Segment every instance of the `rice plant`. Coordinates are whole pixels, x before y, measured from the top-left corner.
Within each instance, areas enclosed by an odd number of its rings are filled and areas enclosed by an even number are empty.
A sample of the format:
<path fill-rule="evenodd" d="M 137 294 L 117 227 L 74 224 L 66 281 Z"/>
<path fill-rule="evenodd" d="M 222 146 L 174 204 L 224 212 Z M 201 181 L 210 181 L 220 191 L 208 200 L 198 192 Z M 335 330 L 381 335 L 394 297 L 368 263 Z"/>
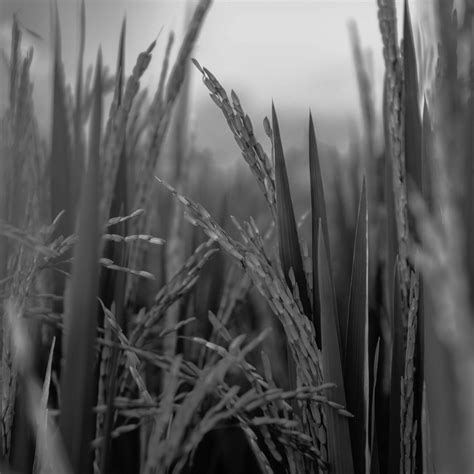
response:
<path fill-rule="evenodd" d="M 40 133 L 32 97 L 34 52 L 22 50 L 23 25 L 13 16 L 8 71 L 9 103 L 1 119 L 0 161 L 1 413 L 1 471 L 16 473 L 218 473 L 222 472 L 307 473 L 461 473 L 474 472 L 474 351 L 473 166 L 472 162 L 474 10 L 468 1 L 460 18 L 451 0 L 433 1 L 439 46 L 433 84 L 423 84 L 424 51 L 417 44 L 407 1 L 403 8 L 403 39 L 398 38 L 395 0 L 377 0 L 384 61 L 383 137 L 377 137 L 374 83 L 356 24 L 348 24 L 363 116 L 362 136 L 346 157 L 335 156 L 336 182 L 331 183 L 321 164 L 329 158 L 318 137 L 318 117 L 309 112 L 305 150 L 310 189 L 305 196 L 290 186 L 288 154 L 281 136 L 287 122 L 269 98 L 268 117 L 261 117 L 267 139 L 261 142 L 236 90 L 227 91 L 217 75 L 191 56 L 212 1 L 200 0 L 188 13 L 186 32 L 172 64 L 175 35 L 159 36 L 144 46 L 126 77 L 127 21 L 117 26 L 117 64 L 113 76 L 107 74 L 99 47 L 92 80 L 84 72 L 84 46 L 87 33 L 85 1 L 81 2 L 79 54 L 74 89 L 64 73 L 59 8 L 53 8 L 52 122 L 49 138 Z M 189 145 L 189 77 L 198 74 L 222 116 L 222 133 L 230 133 L 249 171 L 246 178 L 236 177 L 232 187 L 211 180 L 206 156 Z M 139 85 L 159 47 L 165 54 L 155 91 L 147 91 Z M 239 200 L 239 217 L 230 216 L 233 197 L 244 189 L 248 198 Z M 169 134 L 172 142 L 171 162 L 165 164 L 164 143 Z M 308 213 L 300 217 L 294 197 L 307 203 Z"/>

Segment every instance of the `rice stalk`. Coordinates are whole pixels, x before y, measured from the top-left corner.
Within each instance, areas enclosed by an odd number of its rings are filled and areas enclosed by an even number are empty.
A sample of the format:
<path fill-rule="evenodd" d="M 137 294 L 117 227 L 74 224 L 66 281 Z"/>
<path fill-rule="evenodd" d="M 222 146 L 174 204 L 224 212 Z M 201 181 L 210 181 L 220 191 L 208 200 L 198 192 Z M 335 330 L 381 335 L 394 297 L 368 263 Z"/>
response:
<path fill-rule="evenodd" d="M 189 64 L 185 63 L 180 96 L 177 99 L 173 135 L 172 176 L 177 188 L 182 192 L 187 188 L 188 180 L 188 172 L 190 155 L 187 146 L 188 123 L 190 86 Z M 168 243 L 165 249 L 165 275 L 168 280 L 172 279 L 180 269 L 185 260 L 185 245 L 184 218 L 177 202 L 173 200 L 170 215 L 169 226 Z M 165 321 L 166 327 L 173 327 L 179 322 L 180 314 L 180 304 L 175 304 L 167 310 Z M 165 340 L 163 349 L 166 354 L 175 354 L 177 347 L 176 335 L 174 334 Z M 188 3 L 187 17 L 190 13 Z"/>
<path fill-rule="evenodd" d="M 158 472 L 157 467 L 160 460 L 160 454 L 158 449 L 162 438 L 167 428 L 168 423 L 173 417 L 173 406 L 174 398 L 179 387 L 179 383 L 178 374 L 181 361 L 181 357 L 179 355 L 174 358 L 173 366 L 171 368 L 160 404 L 160 410 L 155 418 L 150 436 L 148 442 L 147 457 L 145 466 L 143 468 L 143 472 L 147 474 L 152 474 Z"/>
<path fill-rule="evenodd" d="M 419 293 L 419 280 L 416 274 L 412 273 L 410 293 L 410 303 L 407 333 L 406 338 L 405 364 L 403 378 L 401 382 L 401 397 L 400 416 L 401 420 L 400 427 L 401 436 L 400 459 L 400 472 L 410 474 L 415 472 L 417 468 L 417 450 L 421 449 L 417 442 L 417 433 L 420 428 L 421 416 L 418 418 L 417 408 L 415 404 L 416 390 L 416 383 L 415 372 L 419 369 L 416 365 L 417 361 L 416 356 L 417 337 Z"/>
<path fill-rule="evenodd" d="M 117 322 L 113 313 L 104 306 L 103 302 L 100 302 L 105 316 L 107 319 L 107 323 L 111 328 L 116 340 L 119 342 L 120 349 L 125 351 L 125 366 L 135 383 L 143 400 L 148 403 L 153 403 L 153 399 L 148 390 L 145 382 L 140 372 L 140 366 L 141 364 L 138 355 L 143 355 L 146 351 L 141 351 L 135 347 L 131 346 L 130 342 Z M 118 393 L 123 394 L 126 390 L 126 377 L 122 377 L 119 381 Z M 114 341 L 101 340 L 100 343 L 104 345 L 110 343 L 113 348 L 117 348 L 117 343 Z"/>
<path fill-rule="evenodd" d="M 186 208 L 188 220 L 195 225 L 200 226 L 209 237 L 217 241 L 229 254 L 243 265 L 257 290 L 264 296 L 274 313 L 282 322 L 291 351 L 296 363 L 298 381 L 302 385 L 312 385 L 322 380 L 319 357 L 314 345 L 314 330 L 310 321 L 301 311 L 294 300 L 294 296 L 278 272 L 274 269 L 259 242 L 248 234 L 243 236 L 249 243 L 245 245 L 232 239 L 212 218 L 208 212 L 200 205 L 181 195 L 172 186 L 166 185 L 169 190 Z M 315 444 L 325 443 L 325 437 L 317 438 L 322 432 L 317 430 L 322 426 L 322 419 L 318 407 L 308 404 L 303 404 L 303 410 L 305 422 Z M 319 461 L 323 467 L 325 456 L 323 451 Z"/>
<path fill-rule="evenodd" d="M 232 105 L 225 90 L 214 75 L 207 69 L 203 67 L 193 58 L 193 63 L 202 75 L 204 85 L 209 89 L 211 98 L 222 112 L 238 146 L 240 149 L 243 157 L 249 166 L 256 179 L 259 186 L 265 197 L 273 217 L 276 221 L 276 207 L 275 174 L 274 167 L 261 145 L 256 139 L 250 117 L 244 112 L 237 94 L 233 90 L 231 93 Z M 266 129 L 271 132 L 270 124 L 266 124 Z"/>
<path fill-rule="evenodd" d="M 198 247 L 193 254 L 182 266 L 169 282 L 161 289 L 155 297 L 151 308 L 142 315 L 138 320 L 130 336 L 131 342 L 139 346 L 143 345 L 156 325 L 169 309 L 174 304 L 194 287 L 198 279 L 203 267 L 216 251 L 213 247 L 213 241 L 210 240 Z M 179 321 L 175 321 L 173 325 L 165 324 L 165 327 L 174 327 Z M 173 355 L 169 352 L 165 352 L 166 355 Z"/>
<path fill-rule="evenodd" d="M 156 163 L 169 125 L 174 104 L 182 87 L 185 76 L 186 63 L 189 59 L 202 26 L 207 13 L 212 3 L 212 0 L 200 0 L 196 7 L 175 61 L 167 82 L 163 107 L 162 112 L 158 120 L 154 122 L 151 130 L 147 152 L 144 163 L 140 165 L 140 170 L 139 175 L 144 176 L 148 176 L 153 173 L 156 167 Z M 137 191 L 135 203 L 140 207 L 144 207 L 151 190 L 151 181 L 145 180 L 142 187 Z"/>
<path fill-rule="evenodd" d="M 172 466 L 176 462 L 172 472 L 178 472 L 184 467 L 190 454 L 206 431 L 210 429 L 219 421 L 219 417 L 215 417 L 199 429 L 189 429 L 194 415 L 206 396 L 223 380 L 228 370 L 237 362 L 242 360 L 263 339 L 264 333 L 242 349 L 240 347 L 243 341 L 243 337 L 239 336 L 231 343 L 228 356 L 222 359 L 215 365 L 205 370 L 198 380 L 193 389 L 188 393 L 176 412 L 167 437 L 165 441 L 158 446 L 157 453 L 156 466 L 154 470 L 146 472 L 160 472 Z M 225 404 L 225 400 L 216 406 L 217 409 Z M 202 421 L 207 421 L 204 417 Z"/>
<path fill-rule="evenodd" d="M 149 110 L 149 115 L 150 123 L 154 123 L 159 120 L 162 115 L 165 99 L 165 89 L 166 81 L 168 74 L 170 58 L 171 51 L 174 43 L 175 37 L 173 32 L 169 32 L 168 40 L 165 51 L 165 54 L 161 68 L 159 80 L 157 88 L 155 92 L 154 98 Z"/>
<path fill-rule="evenodd" d="M 127 123 L 133 102 L 139 90 L 139 83 L 140 79 L 150 64 L 151 58 L 151 54 L 156 44 L 155 39 L 144 52 L 140 53 L 137 59 L 131 75 L 128 79 L 124 88 L 123 97 L 120 93 L 120 103 L 117 89 L 109 114 L 104 136 L 103 147 L 104 160 L 101 170 L 101 181 L 103 189 L 103 193 L 101 201 L 101 215 L 104 221 L 109 218 L 108 214 L 112 202 L 114 189 L 121 160 L 119 160 L 124 150 L 125 139 Z M 121 51 L 124 47 L 125 35 L 125 27 L 124 25 L 121 34 Z M 119 77 L 117 87 L 121 86 L 120 77 Z M 123 72 L 123 63 L 121 66 L 119 61 L 119 67 Z"/>
<path fill-rule="evenodd" d="M 400 57 L 397 34 L 397 20 L 395 0 L 378 0 L 378 19 L 383 42 L 383 52 L 386 71 L 385 95 L 386 105 L 385 109 L 388 137 L 387 146 L 390 151 L 390 158 L 392 165 L 392 172 L 396 225 L 400 271 L 402 298 L 402 303 L 404 310 L 402 314 L 406 316 L 406 312 L 408 297 L 408 288 L 410 279 L 408 258 L 409 254 L 409 241 L 407 207 L 406 172 L 404 134 L 403 81 L 403 64 Z"/>

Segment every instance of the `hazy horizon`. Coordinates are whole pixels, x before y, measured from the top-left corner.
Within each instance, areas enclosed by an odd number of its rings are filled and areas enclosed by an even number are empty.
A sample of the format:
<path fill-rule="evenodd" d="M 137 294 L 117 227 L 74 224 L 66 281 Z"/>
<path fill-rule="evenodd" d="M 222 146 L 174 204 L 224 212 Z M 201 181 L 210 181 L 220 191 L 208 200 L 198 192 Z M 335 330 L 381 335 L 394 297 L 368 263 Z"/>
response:
<path fill-rule="evenodd" d="M 216 0 L 207 16 L 193 55 L 216 75 L 228 91 L 235 89 L 258 130 L 265 115 L 269 114 L 272 99 L 284 115 L 282 132 L 288 146 L 297 146 L 303 134 L 309 108 L 314 113 L 321 140 L 344 149 L 361 119 L 357 84 L 347 26 L 349 20 L 354 20 L 358 27 L 363 48 L 371 51 L 377 108 L 380 102 L 383 61 L 375 0 L 320 1 L 316 0 L 295 2 L 263 0 L 252 2 L 241 0 Z M 113 9 L 109 0 L 94 1 L 87 2 L 85 66 L 93 63 L 99 44 L 102 50 L 105 64 L 114 69 L 119 33 L 123 16 L 127 17 L 126 71 L 130 73 L 137 55 L 159 35 L 152 62 L 142 81 L 142 87 L 149 87 L 152 94 L 157 82 L 168 34 L 172 30 L 176 31 L 175 55 L 181 42 L 186 1 L 115 1 Z M 49 20 L 50 8 L 47 1 L 2 1 L 0 16 L 0 44 L 8 57 L 11 16 L 16 11 L 22 24 L 41 36 L 41 40 L 25 32 L 24 43 L 34 45 L 35 51 L 32 71 L 35 87 L 34 94 L 37 110 L 44 127 L 49 122 L 51 94 L 46 85 L 50 83 L 51 57 Z M 220 154 L 228 143 L 225 127 L 217 128 L 220 111 L 215 111 L 197 70 L 191 67 L 191 124 L 198 146 Z M 59 5 L 62 32 L 63 58 L 68 81 L 74 86 L 78 44 L 79 0 L 60 0 Z"/>

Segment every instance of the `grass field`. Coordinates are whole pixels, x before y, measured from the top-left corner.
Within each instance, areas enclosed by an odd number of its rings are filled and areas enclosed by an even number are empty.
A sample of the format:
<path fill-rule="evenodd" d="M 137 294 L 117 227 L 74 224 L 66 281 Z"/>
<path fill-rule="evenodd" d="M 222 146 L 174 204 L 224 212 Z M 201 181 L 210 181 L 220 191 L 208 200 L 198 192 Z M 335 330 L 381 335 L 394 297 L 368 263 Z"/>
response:
<path fill-rule="evenodd" d="M 76 77 L 70 84 L 64 71 L 59 15 L 53 6 L 52 121 L 46 137 L 40 130 L 32 94 L 35 78 L 30 72 L 35 51 L 21 47 L 26 28 L 13 16 L 7 80 L 8 106 L 0 120 L 0 380 L 1 434 L 0 473 L 291 473 L 474 473 L 474 198 L 474 7 L 471 2 L 432 1 L 437 36 L 421 43 L 407 4 L 397 13 L 394 0 L 372 0 L 377 4 L 385 67 L 383 104 L 375 103 L 374 78 L 355 23 L 349 29 L 361 107 L 360 138 L 355 138 L 346 157 L 318 141 L 318 117 L 309 112 L 304 157 L 290 155 L 282 139 L 288 121 L 268 96 L 268 116 L 260 117 L 266 137 L 260 141 L 238 93 L 220 82 L 218 69 L 194 57 L 193 50 L 213 1 L 198 0 L 182 40 L 161 35 L 136 58 L 125 58 L 128 30 L 125 18 L 117 42 L 116 69 L 108 72 L 99 47 L 94 67 L 84 64 L 87 4 L 82 3 Z M 202 77 L 202 91 L 222 114 L 222 132 L 231 135 L 246 167 L 229 178 L 207 153 L 194 147 L 190 130 L 190 75 Z M 154 90 L 140 88 L 157 48 L 165 54 Z M 296 164 L 308 187 L 290 186 Z M 397 36 L 397 14 L 403 20 L 402 39 Z M 135 64 L 128 78 L 124 71 L 129 60 Z M 383 108 L 382 126 L 378 123 L 378 105 Z"/>

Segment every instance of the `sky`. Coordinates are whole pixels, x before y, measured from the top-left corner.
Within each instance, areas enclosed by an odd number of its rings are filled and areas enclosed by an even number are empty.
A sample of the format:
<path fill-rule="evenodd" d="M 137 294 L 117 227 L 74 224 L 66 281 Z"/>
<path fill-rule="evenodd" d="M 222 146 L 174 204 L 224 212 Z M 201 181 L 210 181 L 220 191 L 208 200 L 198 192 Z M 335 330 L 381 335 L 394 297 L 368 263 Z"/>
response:
<path fill-rule="evenodd" d="M 260 131 L 263 118 L 269 114 L 272 99 L 285 118 L 281 123 L 283 138 L 295 146 L 304 139 L 308 110 L 312 110 L 321 138 L 333 145 L 344 148 L 353 130 L 361 121 L 359 99 L 347 26 L 350 19 L 356 21 L 363 47 L 370 49 L 376 83 L 376 97 L 380 98 L 383 73 L 382 48 L 378 26 L 376 0 L 317 0 L 295 1 L 269 0 L 215 0 L 207 17 L 193 55 L 217 76 L 227 90 L 234 89 L 238 94 L 244 107 Z M 152 88 L 156 85 L 168 33 L 173 29 L 178 37 L 175 45 L 179 44 L 184 25 L 186 2 L 163 0 L 88 0 L 87 5 L 86 65 L 94 62 L 98 45 L 102 48 L 105 63 L 114 68 L 119 33 L 123 16 L 127 16 L 127 68 L 130 73 L 136 57 L 159 35 L 156 52 L 141 85 Z M 26 34 L 25 41 L 35 47 L 33 74 L 35 78 L 35 97 L 41 116 L 47 117 L 50 109 L 48 87 L 51 69 L 50 12 L 49 2 L 41 0 L 2 0 L 0 6 L 0 47 L 8 54 L 12 12 L 16 11 L 22 24 L 42 36 L 42 41 Z M 225 128 L 215 129 L 219 114 L 210 99 L 197 71 L 192 69 L 191 121 L 198 145 L 211 148 L 223 148 L 220 137 L 226 133 Z M 79 0 L 59 0 L 63 43 L 63 55 L 67 77 L 73 82 L 77 59 Z M 423 18 L 425 0 L 412 4 L 415 18 Z M 5 90 L 1 90 L 0 105 L 5 99 Z M 397 1 L 400 18 L 402 2 Z"/>

